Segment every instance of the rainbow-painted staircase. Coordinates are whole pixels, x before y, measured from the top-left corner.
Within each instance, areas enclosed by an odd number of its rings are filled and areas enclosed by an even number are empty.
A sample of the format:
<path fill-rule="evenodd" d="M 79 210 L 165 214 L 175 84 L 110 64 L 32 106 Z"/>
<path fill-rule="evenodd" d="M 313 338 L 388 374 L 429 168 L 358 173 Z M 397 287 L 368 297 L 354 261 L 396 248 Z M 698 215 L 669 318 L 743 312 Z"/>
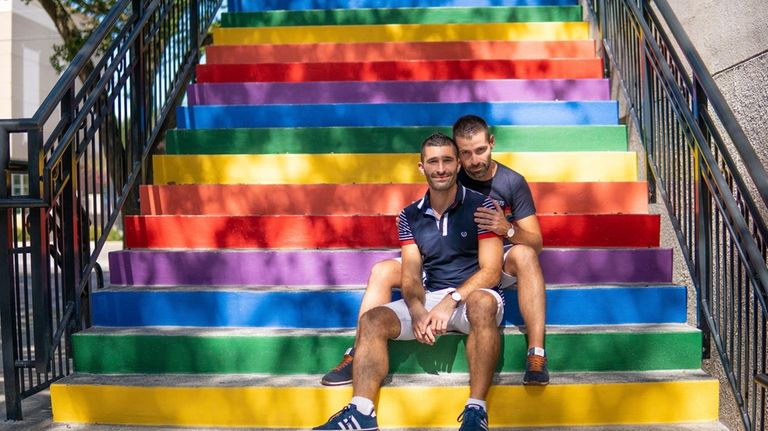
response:
<path fill-rule="evenodd" d="M 659 248 L 660 217 L 648 214 L 646 182 L 638 181 L 638 155 L 627 150 L 627 129 L 618 123 L 618 112 L 577 0 L 348 0 L 229 0 L 229 8 L 188 93 L 189 106 L 178 108 L 178 129 L 168 133 L 165 154 L 153 157 L 155 184 L 141 187 L 141 216 L 125 217 L 127 250 L 110 254 L 111 287 L 92 293 L 93 327 L 73 337 L 76 374 L 51 386 L 54 420 L 66 422 L 205 427 L 305 428 L 319 424 L 349 400 L 351 389 L 320 387 L 319 377 L 334 366 L 350 344 L 367 273 L 374 262 L 398 254 L 393 214 L 425 192 L 424 180 L 416 168 L 418 145 L 433 130 L 446 131 L 459 115 L 477 113 L 494 125 L 496 159 L 526 175 L 533 192 L 546 244 L 541 259 L 547 285 L 547 346 L 553 382 L 547 387 L 525 387 L 520 383 L 526 345 L 514 291 L 508 291 L 498 378 L 488 400 L 491 427 L 512 427 L 645 425 L 647 430 L 692 423 L 718 430 L 718 382 L 701 372 L 701 335 L 686 323 L 687 288 L 672 284 L 672 250 Z M 410 342 L 391 343 L 391 378 L 378 399 L 379 424 L 391 428 L 453 427 L 468 394 L 463 335 L 447 335 L 432 348 Z"/>

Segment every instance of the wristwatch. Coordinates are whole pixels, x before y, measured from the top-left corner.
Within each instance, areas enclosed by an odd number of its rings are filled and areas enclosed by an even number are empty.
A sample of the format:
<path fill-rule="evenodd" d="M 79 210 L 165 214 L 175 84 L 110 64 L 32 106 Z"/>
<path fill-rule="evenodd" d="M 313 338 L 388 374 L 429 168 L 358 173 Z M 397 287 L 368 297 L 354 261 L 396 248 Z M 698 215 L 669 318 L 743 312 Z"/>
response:
<path fill-rule="evenodd" d="M 515 225 L 510 225 L 510 228 L 507 230 L 506 235 L 507 238 L 510 239 L 515 235 L 516 230 L 514 226 Z"/>
<path fill-rule="evenodd" d="M 461 302 L 462 298 L 461 294 L 456 290 L 454 290 L 450 295 L 451 298 L 458 303 Z"/>

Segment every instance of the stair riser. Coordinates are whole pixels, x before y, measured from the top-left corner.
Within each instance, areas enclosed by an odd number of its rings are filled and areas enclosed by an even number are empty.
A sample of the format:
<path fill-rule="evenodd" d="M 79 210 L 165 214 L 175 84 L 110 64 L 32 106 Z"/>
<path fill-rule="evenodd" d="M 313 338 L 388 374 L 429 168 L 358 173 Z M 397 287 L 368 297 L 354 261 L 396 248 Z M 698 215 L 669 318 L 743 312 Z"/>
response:
<path fill-rule="evenodd" d="M 337 365 L 344 351 L 355 343 L 352 336 L 269 336 L 217 337 L 167 336 L 74 335 L 73 342 L 75 371 L 85 373 L 133 373 L 148 374 L 171 373 L 206 373 L 323 374 Z M 697 369 L 701 367 L 701 335 L 697 332 L 619 333 L 551 334 L 547 336 L 548 369 L 553 372 L 639 371 Z M 469 373 L 465 352 L 466 336 L 451 335 L 440 337 L 434 346 L 427 346 L 414 341 L 390 342 L 390 372 L 399 374 L 444 373 Z M 523 370 L 528 343 L 522 333 L 502 336 L 502 349 L 497 372 L 519 372 Z M 149 356 L 140 352 L 153 352 Z"/>
<path fill-rule="evenodd" d="M 229 12 L 250 12 L 274 10 L 337 9 L 397 8 L 406 7 L 457 7 L 471 5 L 477 7 L 506 6 L 574 6 L 578 4 L 578 0 L 474 0 L 470 1 L 462 0 L 287 0 L 267 0 L 256 2 L 245 0 L 235 0 L 228 3 Z"/>
<path fill-rule="evenodd" d="M 269 43 L 274 44 L 281 44 L 343 42 L 417 42 L 483 40 L 544 41 L 580 40 L 589 39 L 589 23 L 585 22 L 538 22 L 534 23 L 493 23 L 471 24 L 403 24 L 348 26 L 305 26 L 250 28 L 213 28 L 213 41 L 217 45 L 240 45 Z"/>
<path fill-rule="evenodd" d="M 155 184 L 380 184 L 392 183 L 425 184 L 424 176 L 418 169 L 419 154 L 287 154 L 265 155 L 174 155 L 153 157 L 154 179 Z M 633 152 L 560 152 L 538 153 L 504 153 L 498 152 L 493 155 L 494 160 L 520 173 L 530 182 L 624 182 L 637 180 L 637 154 Z"/>
<path fill-rule="evenodd" d="M 125 244 L 127 248 L 186 248 L 190 249 L 253 248 L 395 248 L 399 246 L 396 226 L 390 216 L 257 216 L 243 217 L 213 216 L 125 216 Z M 544 247 L 659 247 L 659 215 L 539 215 Z"/>
<path fill-rule="evenodd" d="M 189 105 L 232 105 L 287 104 L 376 103 L 444 102 L 448 103 L 509 101 L 610 100 L 609 80 L 593 79 L 579 80 L 515 80 L 493 81 L 411 81 L 357 82 L 244 83 L 230 84 L 194 84 L 188 88 Z"/>
<path fill-rule="evenodd" d="M 413 153 L 418 152 L 417 146 L 423 139 L 436 131 L 451 135 L 451 127 L 322 127 L 318 128 L 292 128 L 169 130 L 166 136 L 166 154 L 269 154 L 292 153 L 316 154 L 331 153 Z M 627 151 L 626 126 L 502 126 L 491 129 L 495 139 L 494 152 L 592 151 Z"/>
<path fill-rule="evenodd" d="M 550 79 L 600 79 L 603 75 L 601 59 L 521 59 L 519 60 L 441 60 L 419 61 L 392 61 L 368 63 L 307 63 L 267 64 L 206 64 L 197 66 L 197 82 L 204 83 L 279 82 L 296 83 L 319 81 L 420 81 L 443 80 L 493 80 L 510 79 L 527 80 Z"/>
<path fill-rule="evenodd" d="M 51 388 L 54 422 L 68 422 L 155 425 L 203 426 L 270 428 L 307 428 L 324 423 L 333 413 L 348 403 L 352 393 L 352 388 L 305 388 L 233 387 L 159 388 L 53 384 Z M 520 386 L 492 387 L 488 397 L 490 427 L 620 424 L 648 424 L 716 421 L 718 416 L 718 384 L 716 380 L 642 383 L 551 385 L 545 388 L 528 388 Z M 466 385 L 453 387 L 383 387 L 378 400 L 377 413 L 380 427 L 456 427 L 456 414 L 462 411 L 469 389 Z"/>
<path fill-rule="evenodd" d="M 591 40 L 580 40 L 576 41 L 478 41 L 355 43 L 295 44 L 276 45 L 272 44 L 210 46 L 206 47 L 206 64 L 242 64 L 306 62 L 310 63 L 333 62 L 364 62 L 398 60 L 460 60 L 503 59 L 507 60 L 522 59 L 567 58 L 595 58 L 595 42 Z"/>
<path fill-rule="evenodd" d="M 92 294 L 93 324 L 97 326 L 173 326 L 327 328 L 355 328 L 362 291 L 263 292 L 253 291 L 102 291 Z M 552 289 L 547 292 L 547 325 L 587 325 L 643 323 L 684 323 L 686 318 L 686 293 L 683 287 L 628 287 L 624 288 L 593 288 Z M 516 291 L 505 291 L 506 301 L 504 323 L 518 325 L 523 324 L 518 309 Z"/>
<path fill-rule="evenodd" d="M 339 215 L 398 215 L 401 209 L 424 195 L 426 188 L 423 184 L 385 184 L 253 185 L 188 184 L 184 185 L 140 186 L 141 210 L 143 215 Z M 562 214 L 643 214 L 648 212 L 647 199 L 647 182 L 616 182 L 600 183 L 570 182 L 566 183 L 529 183 L 537 211 L 541 214 L 553 213 Z"/>
<path fill-rule="evenodd" d="M 211 129 L 277 127 L 382 126 L 452 126 L 456 119 L 469 113 L 482 116 L 490 124 L 503 126 L 518 125 L 618 125 L 618 104 L 614 101 L 592 101 L 588 102 L 520 102 L 372 104 L 289 105 L 237 106 L 197 106 L 177 108 L 178 127 L 184 129 Z"/>
<path fill-rule="evenodd" d="M 454 7 L 367 9 L 301 10 L 289 11 L 285 10 L 243 13 L 223 13 L 221 19 L 221 24 L 223 28 L 234 27 L 298 26 L 315 25 L 357 25 L 402 24 L 471 23 L 496 22 L 561 22 L 582 20 L 582 10 L 580 6 L 558 6 L 508 7 L 501 6 L 497 7 Z"/>
<path fill-rule="evenodd" d="M 290 251 L 244 252 L 183 252 L 179 251 L 137 252 L 126 251 L 109 253 L 111 283 L 115 285 L 166 286 L 344 286 L 366 285 L 371 268 L 377 261 L 400 256 L 397 251 L 341 251 L 327 252 L 317 251 L 295 252 Z M 670 249 L 601 250 L 561 250 L 545 249 L 539 257 L 546 284 L 667 283 L 672 281 L 672 254 Z"/>

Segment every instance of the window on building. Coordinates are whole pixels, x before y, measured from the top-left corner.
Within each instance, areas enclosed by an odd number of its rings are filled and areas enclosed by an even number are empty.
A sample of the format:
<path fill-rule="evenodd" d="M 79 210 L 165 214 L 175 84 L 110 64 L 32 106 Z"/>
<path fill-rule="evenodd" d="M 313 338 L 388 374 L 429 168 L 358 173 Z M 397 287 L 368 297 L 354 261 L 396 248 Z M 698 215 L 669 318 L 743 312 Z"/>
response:
<path fill-rule="evenodd" d="M 29 194 L 29 180 L 28 175 L 16 174 L 12 174 L 12 196 L 23 196 Z"/>

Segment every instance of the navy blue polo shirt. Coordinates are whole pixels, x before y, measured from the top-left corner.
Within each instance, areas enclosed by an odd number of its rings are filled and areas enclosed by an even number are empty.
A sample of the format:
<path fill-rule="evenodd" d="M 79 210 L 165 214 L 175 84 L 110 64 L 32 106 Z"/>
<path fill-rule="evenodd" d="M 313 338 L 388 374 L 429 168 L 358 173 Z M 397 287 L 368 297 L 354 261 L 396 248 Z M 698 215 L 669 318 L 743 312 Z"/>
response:
<path fill-rule="evenodd" d="M 426 290 L 433 291 L 458 287 L 479 270 L 478 251 L 478 243 L 480 239 L 496 236 L 494 232 L 479 228 L 474 220 L 474 214 L 478 207 L 494 208 L 492 199 L 458 184 L 456 197 L 452 205 L 438 218 L 430 206 L 429 192 L 422 198 L 402 210 L 399 217 L 399 238 L 401 245 L 416 243 L 421 254 L 426 280 L 424 286 Z"/>

